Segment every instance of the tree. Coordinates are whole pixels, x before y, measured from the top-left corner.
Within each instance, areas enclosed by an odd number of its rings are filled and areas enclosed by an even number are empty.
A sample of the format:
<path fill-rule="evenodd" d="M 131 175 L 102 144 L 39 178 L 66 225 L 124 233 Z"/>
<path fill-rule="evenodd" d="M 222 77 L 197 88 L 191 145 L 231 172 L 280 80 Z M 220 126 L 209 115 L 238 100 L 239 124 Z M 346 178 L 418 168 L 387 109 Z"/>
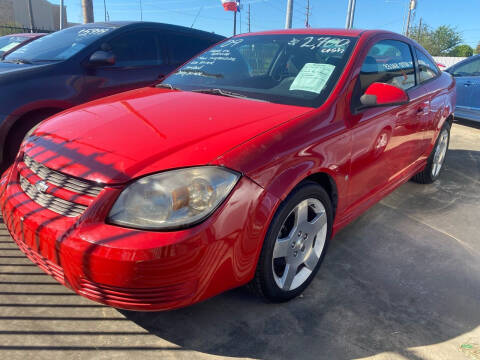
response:
<path fill-rule="evenodd" d="M 459 45 L 454 48 L 448 55 L 450 56 L 457 57 L 467 57 L 472 56 L 474 51 L 472 47 L 468 45 L 464 44 L 463 45 Z"/>
<path fill-rule="evenodd" d="M 462 42 L 461 34 L 454 28 L 448 25 L 444 25 L 440 26 L 434 30 L 425 24 L 421 26 L 416 25 L 411 28 L 409 32 L 409 36 L 420 44 L 433 56 L 446 56 L 458 45 Z"/>
<path fill-rule="evenodd" d="M 476 54 L 480 54 L 480 42 L 479 42 L 476 48 Z"/>

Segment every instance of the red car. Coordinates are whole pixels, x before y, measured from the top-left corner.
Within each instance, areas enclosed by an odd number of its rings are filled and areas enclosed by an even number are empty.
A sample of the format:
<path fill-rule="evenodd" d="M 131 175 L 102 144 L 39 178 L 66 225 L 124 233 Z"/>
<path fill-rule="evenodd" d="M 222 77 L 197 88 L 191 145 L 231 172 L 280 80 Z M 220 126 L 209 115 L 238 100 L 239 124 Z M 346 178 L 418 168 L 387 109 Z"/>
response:
<path fill-rule="evenodd" d="M 18 34 L 13 34 L 7 35 L 0 37 L 0 58 L 5 56 L 30 42 L 46 35 L 45 33 L 20 33 Z"/>
<path fill-rule="evenodd" d="M 21 250 L 43 270 L 82 296 L 115 307 L 139 310 L 164 310 L 186 306 L 245 284 L 269 301 L 286 301 L 300 294 L 311 282 L 335 233 L 408 179 L 430 184 L 439 176 L 447 151 L 455 101 L 455 85 L 451 75 L 441 72 L 423 47 L 403 36 L 383 31 L 304 29 L 245 34 L 223 41 L 185 64 L 156 86 L 123 93 L 71 109 L 41 123 L 26 139 L 13 166 L 3 175 L 0 201 L 5 223 Z"/>

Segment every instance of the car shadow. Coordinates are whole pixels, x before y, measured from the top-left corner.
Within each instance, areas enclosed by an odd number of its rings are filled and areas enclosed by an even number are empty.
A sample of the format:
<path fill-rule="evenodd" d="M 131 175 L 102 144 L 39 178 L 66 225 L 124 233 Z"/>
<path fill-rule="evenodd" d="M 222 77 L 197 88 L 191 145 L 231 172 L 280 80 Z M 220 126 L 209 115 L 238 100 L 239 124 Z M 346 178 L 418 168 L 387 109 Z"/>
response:
<path fill-rule="evenodd" d="M 348 359 L 369 356 L 385 352 L 393 352 L 410 359 L 421 359 L 411 348 L 440 343 L 470 333 L 480 325 L 480 246 L 476 232 L 480 218 L 480 151 L 449 150 L 445 168 L 438 182 L 431 185 L 407 183 L 372 208 L 344 229 L 332 240 L 329 252 L 316 278 L 302 296 L 290 302 L 281 304 L 267 304 L 242 289 L 236 289 L 191 307 L 167 312 L 148 313 L 120 311 L 124 316 L 152 334 L 187 349 L 222 356 L 270 359 Z"/>

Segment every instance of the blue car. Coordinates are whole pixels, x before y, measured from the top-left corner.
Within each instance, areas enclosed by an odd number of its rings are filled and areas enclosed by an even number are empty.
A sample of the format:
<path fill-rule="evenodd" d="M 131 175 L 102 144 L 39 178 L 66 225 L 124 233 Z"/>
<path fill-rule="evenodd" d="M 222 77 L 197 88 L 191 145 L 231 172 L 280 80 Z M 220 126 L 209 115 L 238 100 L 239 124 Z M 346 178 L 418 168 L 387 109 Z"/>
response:
<path fill-rule="evenodd" d="M 0 169 L 5 169 L 13 160 L 26 133 L 42 120 L 61 111 L 85 102 L 124 91 L 155 84 L 166 75 L 198 53 L 225 38 L 222 36 L 181 26 L 143 22 L 117 22 L 113 23 L 97 23 L 76 26 L 47 35 L 24 46 L 4 57 L 0 64 Z"/>
<path fill-rule="evenodd" d="M 468 58 L 454 65 L 448 69 L 446 71 L 455 77 L 456 81 L 457 101 L 455 112 L 456 117 L 474 121 L 480 122 L 480 55 L 476 55 Z"/>

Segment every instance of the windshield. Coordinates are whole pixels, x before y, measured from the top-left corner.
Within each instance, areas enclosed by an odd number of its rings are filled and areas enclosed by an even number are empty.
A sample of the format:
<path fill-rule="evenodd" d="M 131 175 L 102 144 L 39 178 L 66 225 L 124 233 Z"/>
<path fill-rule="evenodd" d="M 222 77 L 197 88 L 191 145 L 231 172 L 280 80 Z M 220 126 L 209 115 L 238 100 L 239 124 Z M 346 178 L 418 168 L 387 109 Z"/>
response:
<path fill-rule="evenodd" d="M 221 90 L 250 98 L 284 104 L 312 107 L 318 107 L 327 99 L 343 70 L 356 41 L 356 38 L 321 35 L 307 35 L 284 34 L 280 35 L 257 35 L 234 38 L 218 45 L 193 59 L 162 82 L 183 90 L 217 90 L 216 95 L 222 95 Z"/>
<path fill-rule="evenodd" d="M 14 51 L 5 57 L 5 60 L 22 60 L 30 62 L 41 61 L 59 61 L 68 59 L 99 38 L 106 33 L 113 30 L 113 27 L 97 26 L 90 26 L 88 27 L 78 26 L 63 30 L 47 35 L 28 44 Z"/>
<path fill-rule="evenodd" d="M 0 37 L 0 55 L 10 50 L 27 40 L 25 37 L 15 36 L 2 36 L 4 37 Z"/>

